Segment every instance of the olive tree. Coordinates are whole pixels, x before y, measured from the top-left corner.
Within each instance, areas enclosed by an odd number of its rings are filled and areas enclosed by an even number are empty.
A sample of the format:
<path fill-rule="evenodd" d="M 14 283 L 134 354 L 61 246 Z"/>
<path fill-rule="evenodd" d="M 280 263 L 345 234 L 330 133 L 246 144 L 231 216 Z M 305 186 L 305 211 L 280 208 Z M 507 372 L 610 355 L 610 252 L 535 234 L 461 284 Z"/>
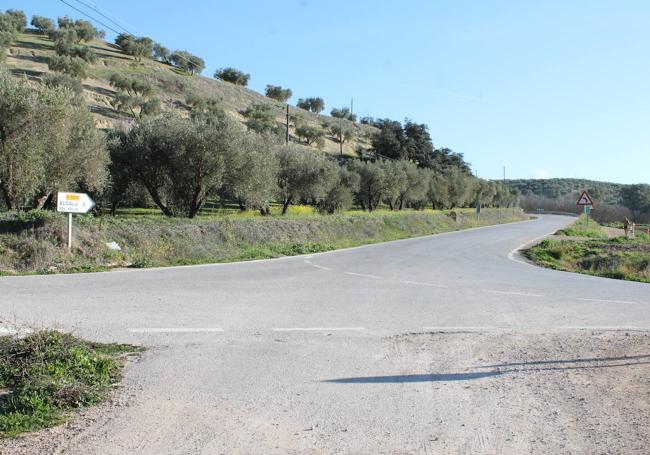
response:
<path fill-rule="evenodd" d="M 307 145 L 315 145 L 319 148 L 321 148 L 325 145 L 324 138 L 325 134 L 321 129 L 317 127 L 304 124 L 300 124 L 295 128 L 295 132 L 299 140 L 303 142 Z"/>
<path fill-rule="evenodd" d="M 218 69 L 215 73 L 213 78 L 243 86 L 247 86 L 250 79 L 250 74 L 244 73 L 244 72 L 231 67 Z"/>
<path fill-rule="evenodd" d="M 240 135 L 239 140 L 234 143 L 233 150 L 226 156 L 226 170 L 224 192 L 227 196 L 237 201 L 241 210 L 256 209 L 263 215 L 270 215 L 269 203 L 277 193 L 277 178 L 279 167 L 279 161 L 277 155 L 272 150 L 274 146 L 274 138 L 250 132 Z"/>
<path fill-rule="evenodd" d="M 34 15 L 31 21 L 31 25 L 35 28 L 42 34 L 47 35 L 55 29 L 54 22 L 52 19 L 42 16 Z"/>
<path fill-rule="evenodd" d="M 360 178 L 358 174 L 344 167 L 340 166 L 338 170 L 338 175 L 335 184 L 323 199 L 318 202 L 317 206 L 320 212 L 330 214 L 341 211 L 345 211 L 352 207 L 354 200 L 354 194 L 359 190 Z"/>
<path fill-rule="evenodd" d="M 386 167 L 383 161 L 369 162 L 356 161 L 350 164 L 350 170 L 358 174 L 360 179 L 358 190 L 355 195 L 357 201 L 363 210 L 367 210 L 371 212 L 377 208 L 387 192 L 389 175 L 387 175 Z"/>
<path fill-rule="evenodd" d="M 267 84 L 265 91 L 265 95 L 268 97 L 284 103 L 293 95 L 291 89 L 273 85 Z"/>
<path fill-rule="evenodd" d="M 226 160 L 242 133 L 241 128 L 226 116 L 213 119 L 209 122 L 193 119 L 185 119 L 172 113 L 159 116 L 146 118 L 138 123 L 127 136 L 125 146 L 129 154 L 129 165 L 133 174 L 146 188 L 155 204 L 168 216 L 185 216 L 192 218 L 197 215 L 209 195 L 216 193 L 224 183 Z"/>
<path fill-rule="evenodd" d="M 24 80 L 15 79 L 6 73 L 0 73 L 0 190 L 7 208 L 13 210 L 23 207 L 41 207 L 58 190 L 68 190 L 80 187 L 93 191 L 101 190 L 106 183 L 108 158 L 103 133 L 96 129 L 91 114 L 81 100 L 66 88 L 51 88 L 40 84 L 34 85 Z"/>
<path fill-rule="evenodd" d="M 282 204 L 282 213 L 286 214 L 289 206 L 301 200 L 309 200 L 316 203 L 325 197 L 336 184 L 339 176 L 338 171 L 338 164 L 330 160 L 325 154 L 313 152 L 293 145 L 279 147 L 277 154 L 279 163 L 277 200 Z"/>

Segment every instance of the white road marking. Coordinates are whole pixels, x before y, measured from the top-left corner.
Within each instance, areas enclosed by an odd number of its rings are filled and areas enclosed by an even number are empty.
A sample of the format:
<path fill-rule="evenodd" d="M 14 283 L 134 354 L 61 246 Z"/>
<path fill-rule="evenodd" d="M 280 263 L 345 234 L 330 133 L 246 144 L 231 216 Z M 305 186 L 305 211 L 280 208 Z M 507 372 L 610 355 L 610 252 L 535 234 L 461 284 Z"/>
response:
<path fill-rule="evenodd" d="M 407 284 L 415 285 L 432 287 L 441 288 L 448 288 L 448 286 L 444 285 L 429 283 L 414 281 L 402 281 L 402 283 Z"/>
<path fill-rule="evenodd" d="M 353 276 L 355 276 L 373 279 L 379 279 L 379 277 L 378 276 L 360 273 L 350 272 L 345 272 L 345 274 Z"/>
<path fill-rule="evenodd" d="M 650 330 L 650 327 L 626 326 L 560 326 L 557 330 L 602 330 L 623 331 L 627 330 L 634 331 L 646 331 Z"/>
<path fill-rule="evenodd" d="M 427 331 L 437 331 L 441 332 L 448 331 L 476 331 L 499 330 L 504 330 L 509 329 L 509 327 L 499 326 L 430 326 L 428 327 L 423 327 L 422 330 Z"/>
<path fill-rule="evenodd" d="M 639 303 L 634 301 L 614 300 L 603 299 L 583 298 L 578 298 L 577 300 L 591 302 L 606 303 L 610 303 L 631 304 L 637 304 Z"/>
<path fill-rule="evenodd" d="M 523 296 L 528 297 L 543 297 L 543 295 L 537 294 L 520 292 L 506 291 L 492 290 L 488 290 L 487 292 L 496 294 L 507 295 Z"/>
<path fill-rule="evenodd" d="M 224 332 L 224 329 L 220 328 L 212 328 L 208 327 L 200 328 L 193 328 L 175 327 L 173 328 L 132 328 L 128 329 L 129 332 L 134 333 L 215 333 Z"/>
<path fill-rule="evenodd" d="M 272 330 L 275 332 L 303 332 L 322 331 L 326 332 L 337 331 L 364 331 L 368 329 L 361 327 L 306 327 L 304 328 L 273 328 Z"/>
<path fill-rule="evenodd" d="M 330 271 L 331 269 L 327 267 L 318 265 L 316 264 L 310 264 L 314 267 L 318 269 L 326 271 Z"/>

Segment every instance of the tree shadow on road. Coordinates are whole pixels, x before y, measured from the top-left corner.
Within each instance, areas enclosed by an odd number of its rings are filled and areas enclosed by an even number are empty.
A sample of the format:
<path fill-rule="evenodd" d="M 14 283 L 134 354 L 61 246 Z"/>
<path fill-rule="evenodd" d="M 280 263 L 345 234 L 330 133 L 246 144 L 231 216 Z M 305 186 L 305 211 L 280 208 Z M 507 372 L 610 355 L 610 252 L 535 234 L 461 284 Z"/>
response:
<path fill-rule="evenodd" d="M 326 383 L 345 384 L 364 384 L 434 382 L 451 382 L 481 379 L 514 373 L 526 373 L 581 370 L 623 367 L 643 365 L 650 365 L 650 359 L 650 355 L 638 355 L 636 356 L 611 357 L 565 360 L 553 360 L 510 363 L 482 366 L 476 368 L 492 368 L 488 371 L 478 371 L 458 373 L 441 373 L 398 375 L 374 376 L 356 377 L 332 379 L 321 381 Z M 640 361 L 644 359 L 649 359 L 648 361 Z M 562 366 L 553 366 L 558 364 Z"/>

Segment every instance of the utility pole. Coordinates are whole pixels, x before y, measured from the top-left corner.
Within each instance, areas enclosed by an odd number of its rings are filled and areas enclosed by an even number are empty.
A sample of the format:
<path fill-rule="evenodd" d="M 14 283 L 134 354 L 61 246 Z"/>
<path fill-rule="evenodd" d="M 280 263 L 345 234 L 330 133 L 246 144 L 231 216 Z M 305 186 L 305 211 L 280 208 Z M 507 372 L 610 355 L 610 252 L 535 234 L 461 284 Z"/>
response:
<path fill-rule="evenodd" d="M 286 136 L 285 138 L 287 146 L 289 143 L 289 104 L 287 104 L 286 107 Z"/>
<path fill-rule="evenodd" d="M 351 115 L 354 114 L 354 110 L 353 106 L 354 106 L 353 102 L 354 102 L 352 97 L 351 100 L 350 111 Z"/>
<path fill-rule="evenodd" d="M 339 134 L 340 152 L 341 157 L 343 154 L 343 143 L 342 139 L 343 135 L 342 126 L 342 119 L 343 118 L 339 117 Z"/>

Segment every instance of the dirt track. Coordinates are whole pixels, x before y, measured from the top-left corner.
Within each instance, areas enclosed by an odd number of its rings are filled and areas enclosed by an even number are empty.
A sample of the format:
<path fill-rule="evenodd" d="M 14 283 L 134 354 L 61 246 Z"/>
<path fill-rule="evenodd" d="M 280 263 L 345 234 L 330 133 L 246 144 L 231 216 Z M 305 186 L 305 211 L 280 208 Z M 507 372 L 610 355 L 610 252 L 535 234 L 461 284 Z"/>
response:
<path fill-rule="evenodd" d="M 341 422 L 299 422 L 307 429 L 293 435 L 284 432 L 281 438 L 275 433 L 294 424 L 295 415 L 286 415 L 286 421 L 269 422 L 264 435 L 251 433 L 243 422 L 239 429 L 230 425 L 226 416 L 217 411 L 210 416 L 216 426 L 221 422 L 227 432 L 214 434 L 213 449 L 231 447 L 237 440 L 241 442 L 239 453 L 358 453 L 559 454 L 574 453 L 645 454 L 650 446 L 650 334 L 645 332 L 603 332 L 579 331 L 542 334 L 498 333 L 431 333 L 404 335 L 382 339 L 376 358 L 383 371 L 393 371 L 396 375 L 383 375 L 378 371 L 363 371 L 358 376 L 333 380 L 342 387 L 362 387 L 371 383 L 374 393 L 366 398 L 381 406 L 381 398 L 395 393 L 407 403 L 415 398 L 412 419 L 429 421 L 427 435 L 384 434 L 378 451 L 364 451 L 355 426 L 348 425 L 350 433 L 332 429 Z M 4 444 L 2 454 L 67 453 L 84 453 L 84 449 L 97 442 L 94 437 L 122 413 L 136 414 L 146 423 L 169 419 L 168 425 L 187 425 L 192 418 L 169 402 L 164 404 L 171 412 L 166 416 L 156 416 L 140 408 L 137 397 L 128 398 L 128 391 L 123 391 L 115 404 L 85 413 L 65 426 Z M 112 442 L 110 435 L 103 435 L 108 453 L 129 453 L 119 441 L 127 435 L 120 435 Z M 373 438 L 381 437 L 362 419 L 355 425 L 365 429 L 366 435 Z M 189 446 L 172 449 L 167 453 L 194 453 Z M 153 448 L 142 443 L 137 453 L 154 453 Z M 248 418 L 256 421 L 264 418 L 262 413 Z M 184 416 L 182 421 L 172 422 L 175 414 Z M 247 438 L 258 439 L 253 447 Z"/>

